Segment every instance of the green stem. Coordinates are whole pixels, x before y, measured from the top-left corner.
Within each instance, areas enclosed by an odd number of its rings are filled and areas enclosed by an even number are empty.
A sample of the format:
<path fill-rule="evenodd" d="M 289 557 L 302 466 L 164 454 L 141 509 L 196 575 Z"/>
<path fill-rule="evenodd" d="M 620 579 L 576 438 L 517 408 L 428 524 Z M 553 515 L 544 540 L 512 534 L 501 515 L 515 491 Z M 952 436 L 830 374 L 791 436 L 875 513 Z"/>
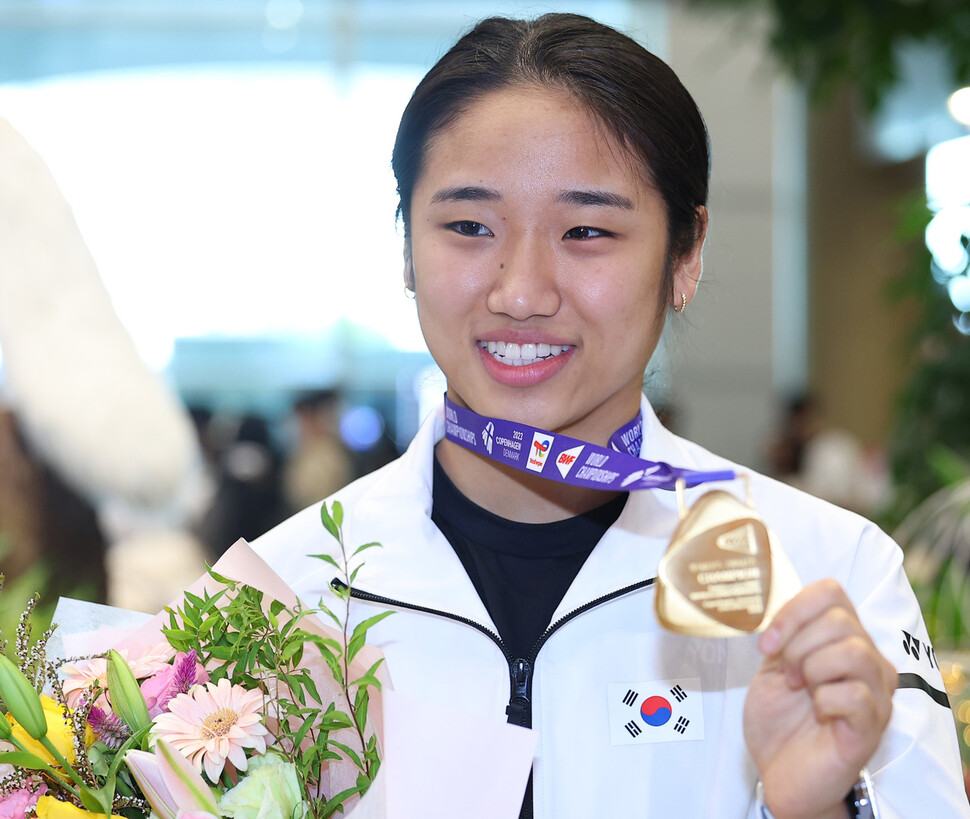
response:
<path fill-rule="evenodd" d="M 39 740 L 44 747 L 48 750 L 61 767 L 80 788 L 95 796 L 103 810 L 103 813 L 107 816 L 111 814 L 111 805 L 107 803 L 103 793 L 98 789 L 93 789 L 85 782 L 68 762 L 46 735 Z M 80 794 L 76 794 L 80 799 Z"/>
<path fill-rule="evenodd" d="M 80 800 L 80 793 L 71 786 L 69 779 L 61 778 L 60 772 L 50 766 L 45 772 L 55 776 L 58 780 L 58 784 Z M 19 750 L 25 753 L 34 753 L 23 745 L 13 736 L 6 739 Z"/>

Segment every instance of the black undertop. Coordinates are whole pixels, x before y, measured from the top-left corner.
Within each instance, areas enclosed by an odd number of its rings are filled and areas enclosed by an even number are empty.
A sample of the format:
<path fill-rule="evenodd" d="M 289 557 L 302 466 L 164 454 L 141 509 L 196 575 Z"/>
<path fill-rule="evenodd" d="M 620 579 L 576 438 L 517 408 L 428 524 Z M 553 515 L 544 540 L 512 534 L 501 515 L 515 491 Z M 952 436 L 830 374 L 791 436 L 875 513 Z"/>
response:
<path fill-rule="evenodd" d="M 434 462 L 432 519 L 453 547 L 513 658 L 527 658 L 533 646 L 550 624 L 550 619 L 590 553 L 609 527 L 618 519 L 628 497 L 625 493 L 586 513 L 565 520 L 542 524 L 529 524 L 506 520 L 478 506 L 463 495 L 450 480 L 436 458 Z M 532 819 L 533 782 L 530 774 L 519 819 Z"/>
<path fill-rule="evenodd" d="M 593 548 L 619 516 L 628 497 L 625 493 L 588 512 L 565 520 L 542 524 L 530 524 L 506 520 L 480 507 L 461 494 L 435 458 L 434 466 L 432 519 L 454 548 L 513 658 L 526 658 L 533 645 L 550 624 L 550 619 Z"/>

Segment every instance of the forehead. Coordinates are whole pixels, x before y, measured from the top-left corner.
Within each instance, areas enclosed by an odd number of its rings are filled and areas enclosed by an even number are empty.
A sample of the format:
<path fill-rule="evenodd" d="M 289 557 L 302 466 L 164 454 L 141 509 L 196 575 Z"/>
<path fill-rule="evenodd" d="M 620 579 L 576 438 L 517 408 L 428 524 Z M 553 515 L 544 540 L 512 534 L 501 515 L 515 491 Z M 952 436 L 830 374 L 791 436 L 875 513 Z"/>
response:
<path fill-rule="evenodd" d="M 620 144 L 594 112 L 573 94 L 561 88 L 532 85 L 516 85 L 480 96 L 468 104 L 457 117 L 430 139 L 426 148 L 419 186 L 425 177 L 442 173 L 499 174 L 504 170 L 528 168 L 531 178 L 557 179 L 565 187 L 592 183 L 620 185 L 630 189 L 653 189 L 648 172 L 641 160 Z"/>

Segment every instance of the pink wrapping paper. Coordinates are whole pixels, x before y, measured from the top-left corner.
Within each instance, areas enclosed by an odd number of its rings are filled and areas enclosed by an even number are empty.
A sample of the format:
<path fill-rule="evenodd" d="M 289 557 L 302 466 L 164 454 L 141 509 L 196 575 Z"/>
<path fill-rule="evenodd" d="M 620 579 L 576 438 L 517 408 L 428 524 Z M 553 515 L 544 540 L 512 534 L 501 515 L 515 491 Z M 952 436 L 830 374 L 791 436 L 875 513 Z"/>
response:
<path fill-rule="evenodd" d="M 266 607 L 274 599 L 293 609 L 298 601 L 296 595 L 269 566 L 251 548 L 245 540 L 240 539 L 214 564 L 213 569 L 220 575 L 256 588 L 264 593 Z M 350 713 L 342 691 L 333 678 L 328 667 L 314 646 L 307 644 L 300 665 L 309 671 L 320 694 L 323 706 L 334 700 L 338 709 Z M 114 648 L 127 648 L 134 653 L 164 640 L 161 628 L 169 626 L 169 613 L 163 610 L 120 641 Z M 322 783 L 324 793 L 333 794 L 353 786 L 357 779 L 358 769 L 350 760 L 331 761 L 325 768 Z M 382 692 L 371 687 L 368 720 L 371 729 L 377 734 L 379 747 L 383 747 L 383 721 Z M 381 651 L 367 644 L 351 663 L 349 679 L 354 679 L 364 674 L 382 655 Z M 324 624 L 314 616 L 302 619 L 301 627 L 310 632 L 342 642 L 344 636 L 337 629 Z M 188 588 L 187 592 L 201 596 L 204 592 L 215 593 L 223 586 L 207 572 Z M 362 749 L 356 731 L 345 729 L 332 734 L 336 740 L 346 744 L 359 753 Z M 384 688 L 391 688 L 390 678 L 383 662 L 376 675 Z M 169 605 L 173 609 L 181 608 L 185 598 L 184 592 Z M 344 804 L 349 808 L 359 800 L 353 799 Z"/>

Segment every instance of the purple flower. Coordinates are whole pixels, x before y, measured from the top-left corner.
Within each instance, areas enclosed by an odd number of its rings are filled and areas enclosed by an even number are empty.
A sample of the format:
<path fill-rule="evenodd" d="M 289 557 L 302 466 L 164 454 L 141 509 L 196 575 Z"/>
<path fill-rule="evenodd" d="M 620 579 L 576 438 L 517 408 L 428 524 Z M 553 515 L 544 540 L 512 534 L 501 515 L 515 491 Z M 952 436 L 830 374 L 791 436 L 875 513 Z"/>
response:
<path fill-rule="evenodd" d="M 149 711 L 149 716 L 153 718 L 166 711 L 169 701 L 179 694 L 186 693 L 193 684 L 207 682 L 209 678 L 204 668 L 198 664 L 196 652 L 193 650 L 187 653 L 180 653 L 176 655 L 172 664 L 166 666 L 149 678 L 143 681 L 140 687 Z"/>
<path fill-rule="evenodd" d="M 114 750 L 118 749 L 131 734 L 131 730 L 125 722 L 111 711 L 106 712 L 96 706 L 91 709 L 88 718 L 88 722 L 92 729 L 101 741 L 108 747 Z"/>

